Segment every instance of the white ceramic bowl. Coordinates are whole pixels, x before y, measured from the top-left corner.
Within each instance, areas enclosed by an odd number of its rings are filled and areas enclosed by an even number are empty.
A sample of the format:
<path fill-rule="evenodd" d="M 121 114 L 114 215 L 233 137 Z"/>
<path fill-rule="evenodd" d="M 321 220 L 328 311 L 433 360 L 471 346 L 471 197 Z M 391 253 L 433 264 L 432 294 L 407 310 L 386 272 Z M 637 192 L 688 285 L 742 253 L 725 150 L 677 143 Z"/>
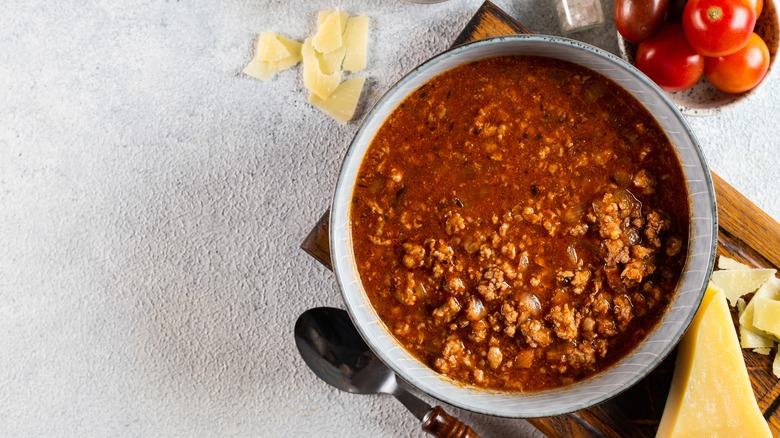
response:
<path fill-rule="evenodd" d="M 666 94 L 684 115 L 695 116 L 708 116 L 720 114 L 724 110 L 733 108 L 749 100 L 750 96 L 766 82 L 770 75 L 778 49 L 778 43 L 780 39 L 780 25 L 776 8 L 772 0 L 764 0 L 762 14 L 757 20 L 754 32 L 762 38 L 767 45 L 770 55 L 770 66 L 762 82 L 755 88 L 743 93 L 733 94 L 720 91 L 703 78 L 690 89 L 678 92 L 669 92 Z M 617 33 L 618 48 L 621 58 L 634 65 L 638 44 L 628 42 Z"/>
<path fill-rule="evenodd" d="M 415 69 L 391 88 L 368 114 L 350 146 L 340 173 L 331 209 L 330 236 L 332 262 L 349 312 L 360 333 L 375 353 L 402 378 L 420 390 L 444 402 L 476 412 L 501 416 L 526 418 L 556 415 L 583 409 L 615 396 L 638 381 L 658 365 L 676 345 L 692 320 L 702 298 L 714 261 L 717 232 L 714 190 L 708 169 L 695 138 L 683 117 L 659 88 L 637 70 L 615 56 L 584 43 L 557 37 L 534 35 L 517 35 L 483 40 L 452 49 L 433 58 Z M 608 77 L 629 91 L 654 115 L 672 142 L 682 164 L 691 204 L 690 236 L 686 266 L 674 298 L 660 325 L 653 331 L 627 356 L 609 368 L 587 379 L 556 389 L 524 393 L 489 390 L 464 385 L 442 376 L 411 355 L 398 343 L 378 317 L 362 287 L 352 251 L 349 215 L 353 190 L 361 161 L 377 131 L 384 121 L 406 96 L 438 74 L 462 64 L 489 57 L 520 54 L 539 55 L 566 60 L 592 69 Z"/>

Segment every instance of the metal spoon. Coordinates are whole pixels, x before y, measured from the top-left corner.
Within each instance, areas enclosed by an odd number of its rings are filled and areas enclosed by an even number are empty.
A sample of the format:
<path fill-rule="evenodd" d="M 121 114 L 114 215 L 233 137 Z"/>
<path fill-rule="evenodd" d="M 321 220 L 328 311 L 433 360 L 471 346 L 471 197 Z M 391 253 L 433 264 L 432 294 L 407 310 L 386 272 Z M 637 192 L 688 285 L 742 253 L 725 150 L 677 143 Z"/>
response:
<path fill-rule="evenodd" d="M 343 391 L 359 394 L 370 394 L 383 393 L 393 395 L 413 413 L 422 423 L 422 430 L 437 437 L 458 438 L 478 438 L 471 428 L 448 414 L 440 407 L 432 407 L 399 385 L 396 375 L 377 358 L 363 340 L 345 310 L 321 307 L 308 310 L 298 318 L 294 330 L 296 345 L 305 362 L 315 374 L 327 383 Z"/>

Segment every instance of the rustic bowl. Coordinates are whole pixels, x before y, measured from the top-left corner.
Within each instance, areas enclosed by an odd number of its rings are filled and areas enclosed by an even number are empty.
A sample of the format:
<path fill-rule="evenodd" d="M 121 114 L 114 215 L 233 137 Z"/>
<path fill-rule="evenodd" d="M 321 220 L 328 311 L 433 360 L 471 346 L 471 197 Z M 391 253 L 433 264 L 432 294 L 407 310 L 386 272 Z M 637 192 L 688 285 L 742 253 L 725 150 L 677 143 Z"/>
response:
<path fill-rule="evenodd" d="M 739 104 L 750 100 L 750 96 L 765 83 L 771 72 L 780 39 L 780 26 L 777 11 L 772 0 L 764 0 L 762 14 L 757 20 L 754 32 L 766 42 L 770 55 L 770 65 L 765 77 L 759 85 L 753 89 L 743 93 L 735 94 L 726 93 L 716 89 L 704 78 L 691 88 L 687 90 L 678 92 L 666 92 L 667 95 L 683 114 L 694 116 L 707 116 L 720 114 L 724 110 L 733 108 Z M 617 32 L 618 49 L 622 58 L 635 66 L 635 55 L 639 45 L 627 41 Z"/>
<path fill-rule="evenodd" d="M 516 35 L 483 40 L 452 49 L 426 62 L 412 71 L 391 88 L 368 114 L 354 138 L 342 166 L 332 204 L 330 223 L 331 257 L 344 300 L 354 323 L 372 350 L 402 378 L 420 390 L 444 402 L 472 411 L 499 416 L 528 418 L 556 415 L 583 409 L 611 398 L 636 383 L 656 367 L 676 345 L 689 325 L 701 301 L 714 262 L 717 231 L 714 191 L 709 172 L 696 139 L 684 118 L 661 90 L 639 71 L 612 54 L 583 43 L 557 37 L 534 35 Z M 482 389 L 457 382 L 441 375 L 419 361 L 400 345 L 379 318 L 362 287 L 352 251 L 349 213 L 357 174 L 365 153 L 380 126 L 406 96 L 438 74 L 462 64 L 489 57 L 520 54 L 545 56 L 569 61 L 592 69 L 610 78 L 633 94 L 656 118 L 670 139 L 682 164 L 691 206 L 690 235 L 686 265 L 674 297 L 661 323 L 628 355 L 607 369 L 591 377 L 560 388 L 526 393 Z"/>

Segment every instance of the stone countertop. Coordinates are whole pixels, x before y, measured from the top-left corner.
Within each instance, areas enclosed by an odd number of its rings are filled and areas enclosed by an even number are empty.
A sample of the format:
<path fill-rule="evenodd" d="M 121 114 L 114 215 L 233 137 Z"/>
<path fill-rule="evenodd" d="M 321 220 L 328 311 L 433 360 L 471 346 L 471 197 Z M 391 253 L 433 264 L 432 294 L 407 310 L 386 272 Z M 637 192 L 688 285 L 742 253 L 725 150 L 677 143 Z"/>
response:
<path fill-rule="evenodd" d="M 482 2 L 475 0 L 455 0 L 431 6 L 395 1 L 257 1 L 67 0 L 56 2 L 9 2 L 0 18 L 0 248 L 0 436 L 422 436 L 417 421 L 392 397 L 343 394 L 317 380 L 298 356 L 291 331 L 299 313 L 313 306 L 342 306 L 333 275 L 298 248 L 301 241 L 328 205 L 341 160 L 358 123 L 339 125 L 308 105 L 297 68 L 265 83 L 240 75 L 259 32 L 271 29 L 301 40 L 313 31 L 317 10 L 337 7 L 373 18 L 368 83 L 357 118 L 395 81 L 420 62 L 447 48 Z M 780 124 L 776 123 L 780 78 L 775 71 L 749 103 L 714 117 L 689 118 L 711 168 L 773 217 L 779 219 Z M 495 1 L 535 33 L 561 34 L 553 3 L 547 0 Z M 537 435 L 528 423 L 454 411 L 485 436 Z M 614 28 L 608 12 L 606 26 L 572 36 L 615 52 Z M 611 12 L 612 0 L 604 0 L 604 11 Z"/>

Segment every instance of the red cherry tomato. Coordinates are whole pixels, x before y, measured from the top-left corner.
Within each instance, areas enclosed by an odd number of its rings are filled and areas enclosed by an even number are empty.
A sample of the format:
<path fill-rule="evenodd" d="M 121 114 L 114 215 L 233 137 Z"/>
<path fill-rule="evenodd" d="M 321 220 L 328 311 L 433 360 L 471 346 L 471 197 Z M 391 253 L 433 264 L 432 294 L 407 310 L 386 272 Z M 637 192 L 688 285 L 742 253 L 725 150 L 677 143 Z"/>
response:
<path fill-rule="evenodd" d="M 666 23 L 655 37 L 645 41 L 639 45 L 636 55 L 636 66 L 660 87 L 665 90 L 671 92 L 684 90 L 693 86 L 702 76 L 704 68 L 704 57 L 695 51 L 687 41 L 681 24 L 673 23 Z"/>
<path fill-rule="evenodd" d="M 770 56 L 766 43 L 754 32 L 750 37 L 747 45 L 736 53 L 722 57 L 705 59 L 705 75 L 710 83 L 721 91 L 732 93 L 739 93 L 747 91 L 758 85 L 767 73 L 769 66 Z"/>
<path fill-rule="evenodd" d="M 747 0 L 689 0 L 683 12 L 682 22 L 687 38 L 691 45 L 696 51 L 705 56 L 723 56 L 731 54 L 739 50 L 746 45 L 754 28 L 756 20 L 756 11 Z"/>
<path fill-rule="evenodd" d="M 614 7 L 614 17 L 617 29 L 623 38 L 634 43 L 639 43 L 655 35 L 660 29 L 669 7 L 669 0 L 615 0 Z"/>

